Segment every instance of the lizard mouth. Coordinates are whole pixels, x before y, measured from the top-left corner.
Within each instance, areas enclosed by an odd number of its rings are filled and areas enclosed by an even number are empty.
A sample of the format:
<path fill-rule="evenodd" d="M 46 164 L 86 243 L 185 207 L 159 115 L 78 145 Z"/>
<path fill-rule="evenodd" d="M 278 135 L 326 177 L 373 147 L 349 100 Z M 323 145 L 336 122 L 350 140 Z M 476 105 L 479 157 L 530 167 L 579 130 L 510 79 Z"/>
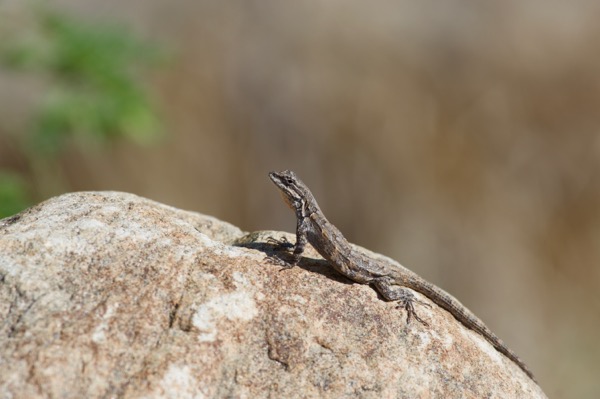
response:
<path fill-rule="evenodd" d="M 269 175 L 270 178 L 277 187 L 279 188 L 281 196 L 288 207 L 293 210 L 295 209 L 293 205 L 293 199 L 292 201 L 293 191 L 290 187 L 286 182 L 290 178 L 286 178 L 286 172 L 289 173 L 287 170 L 283 172 L 270 172 Z"/>
<path fill-rule="evenodd" d="M 284 172 L 271 172 L 269 173 L 269 177 L 273 182 L 273 183 L 277 185 L 279 188 L 284 189 L 286 185 L 285 183 L 285 179 Z"/>

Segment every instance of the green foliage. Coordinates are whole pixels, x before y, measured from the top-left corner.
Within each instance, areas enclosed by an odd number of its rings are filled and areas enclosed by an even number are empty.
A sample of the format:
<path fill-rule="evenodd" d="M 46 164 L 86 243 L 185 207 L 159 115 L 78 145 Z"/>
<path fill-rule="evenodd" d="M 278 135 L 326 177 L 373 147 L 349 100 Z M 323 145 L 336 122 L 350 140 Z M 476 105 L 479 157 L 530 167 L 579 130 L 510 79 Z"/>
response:
<path fill-rule="evenodd" d="M 30 135 L 30 144 L 35 151 L 48 155 L 54 155 L 65 147 L 66 142 L 74 136 L 103 140 L 123 137 L 146 143 L 157 137 L 160 130 L 159 121 L 143 89 L 137 79 L 140 64 L 152 62 L 160 58 L 157 50 L 138 41 L 118 26 L 92 26 L 58 13 L 39 12 L 39 31 L 35 38 L 28 36 L 27 40 L 16 41 L 3 52 L 4 63 L 12 68 L 40 73 L 51 78 L 52 86 L 43 100 Z"/>
<path fill-rule="evenodd" d="M 0 62 L 7 69 L 40 77 L 49 84 L 40 100 L 29 130 L 20 144 L 26 157 L 30 157 L 30 163 L 39 165 L 39 158 L 56 163 L 63 150 L 73 142 L 103 143 L 110 140 L 129 139 L 141 144 L 154 142 L 161 134 L 160 121 L 140 81 L 144 66 L 155 63 L 161 59 L 161 55 L 156 48 L 141 42 L 122 28 L 114 25 L 92 25 L 81 20 L 67 17 L 64 13 L 37 10 L 34 29 L 25 28 L 13 33 L 9 40 L 3 39 L 0 51 Z M 0 179 L 0 190 L 14 191 L 16 187 Z M 39 187 L 32 187 L 42 197 L 48 193 L 39 192 Z M 36 175 L 27 180 L 36 182 Z"/>
<path fill-rule="evenodd" d="M 0 219 L 17 213 L 26 207 L 30 205 L 27 192 L 26 191 L 26 186 L 22 179 L 19 175 L 0 172 Z"/>

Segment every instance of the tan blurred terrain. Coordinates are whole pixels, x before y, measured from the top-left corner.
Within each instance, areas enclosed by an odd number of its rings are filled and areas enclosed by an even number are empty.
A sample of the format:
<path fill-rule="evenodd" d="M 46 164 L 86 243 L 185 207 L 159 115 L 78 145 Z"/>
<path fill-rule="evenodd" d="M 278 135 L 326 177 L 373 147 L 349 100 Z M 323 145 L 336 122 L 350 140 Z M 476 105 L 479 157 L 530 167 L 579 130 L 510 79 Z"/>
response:
<path fill-rule="evenodd" d="M 213 215 L 247 230 L 268 229 L 294 230 L 295 221 L 266 176 L 269 170 L 294 169 L 312 189 L 326 215 L 351 241 L 392 257 L 453 294 L 475 312 L 527 362 L 550 398 L 591 398 L 600 396 L 600 345 L 596 342 L 600 325 L 600 111 L 600 4 L 586 1 L 505 2 L 315 1 L 289 2 L 267 1 L 189 1 L 57 1 L 72 13 L 94 19 L 116 19 L 174 51 L 174 61 L 149 79 L 170 135 L 157 147 L 143 148 L 124 143 L 96 153 L 74 150 L 61 161 L 73 190 L 113 189 L 131 192 L 178 207 Z M 0 137 L 3 123 L 17 124 L 34 92 L 0 76 Z M 7 144 L 0 148 L 0 167 L 19 167 Z"/>

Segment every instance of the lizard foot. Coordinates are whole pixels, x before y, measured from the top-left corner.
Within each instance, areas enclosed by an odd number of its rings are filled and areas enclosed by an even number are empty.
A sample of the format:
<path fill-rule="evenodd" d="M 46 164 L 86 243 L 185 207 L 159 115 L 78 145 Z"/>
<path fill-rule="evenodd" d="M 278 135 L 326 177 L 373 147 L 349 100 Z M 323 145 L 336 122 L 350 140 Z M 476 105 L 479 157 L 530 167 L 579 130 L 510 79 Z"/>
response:
<path fill-rule="evenodd" d="M 402 295 L 398 300 L 398 304 L 397 309 L 404 308 L 407 313 L 407 324 L 410 323 L 411 317 L 412 317 L 419 322 L 425 326 L 429 326 L 429 324 L 419 317 L 416 313 L 414 308 L 414 304 L 417 303 L 424 306 L 431 307 L 430 304 L 416 299 L 413 294 L 405 290 Z"/>
<path fill-rule="evenodd" d="M 270 236 L 266 239 L 266 243 L 274 246 L 276 250 L 289 250 L 293 248 L 294 246 L 284 235 L 281 239 L 277 239 L 271 236 Z"/>
<path fill-rule="evenodd" d="M 293 268 L 296 264 L 294 262 L 290 262 L 285 259 L 284 256 L 289 256 L 289 250 L 293 248 L 295 245 L 288 241 L 286 237 L 282 237 L 281 239 L 277 239 L 271 236 L 266 239 L 267 244 L 273 245 L 275 251 L 284 251 L 284 254 L 272 254 L 265 257 L 265 258 L 269 263 L 277 265 L 282 266 L 281 270 L 285 270 Z"/>
<path fill-rule="evenodd" d="M 293 268 L 295 265 L 289 262 L 277 255 L 267 255 L 269 256 L 265 256 L 264 260 L 271 264 L 280 266 L 283 268 L 280 270 L 285 270 Z"/>

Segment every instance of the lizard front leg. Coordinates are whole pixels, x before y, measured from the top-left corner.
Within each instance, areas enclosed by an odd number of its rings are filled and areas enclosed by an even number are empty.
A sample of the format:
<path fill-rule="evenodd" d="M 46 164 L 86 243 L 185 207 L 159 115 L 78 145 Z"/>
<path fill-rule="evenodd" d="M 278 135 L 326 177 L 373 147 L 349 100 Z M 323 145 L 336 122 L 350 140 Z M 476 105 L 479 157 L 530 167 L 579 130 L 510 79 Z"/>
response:
<path fill-rule="evenodd" d="M 307 235 L 309 227 L 309 219 L 306 217 L 297 217 L 296 237 L 296 241 L 293 252 L 292 267 L 298 264 L 308 240 Z"/>
<path fill-rule="evenodd" d="M 292 254 L 292 258 L 291 262 L 286 262 L 281 266 L 283 266 L 283 270 L 292 268 L 298 264 L 301 258 L 301 256 L 307 243 L 307 233 L 309 226 L 309 221 L 307 217 L 297 217 L 296 238 L 296 242 L 294 246 L 294 250 Z"/>
<path fill-rule="evenodd" d="M 307 232 L 309 227 L 308 222 L 309 224 L 308 218 L 303 217 L 297 219 L 296 238 L 296 243 L 294 244 L 290 243 L 285 237 L 281 239 L 277 239 L 270 237 L 268 241 L 282 249 L 287 250 L 294 248 L 291 261 L 285 260 L 279 257 L 273 256 L 267 258 L 273 263 L 283 266 L 283 270 L 292 268 L 298 264 L 301 258 L 301 256 L 307 243 Z"/>
<path fill-rule="evenodd" d="M 373 280 L 372 283 L 385 299 L 389 301 L 395 301 L 399 304 L 396 308 L 404 308 L 407 313 L 407 323 L 410 323 L 411 316 L 424 325 L 428 327 L 428 323 L 426 322 L 417 315 L 414 308 L 415 303 L 430 307 L 431 306 L 427 303 L 416 299 L 412 291 L 407 288 L 395 284 L 390 277 L 381 277 Z"/>

